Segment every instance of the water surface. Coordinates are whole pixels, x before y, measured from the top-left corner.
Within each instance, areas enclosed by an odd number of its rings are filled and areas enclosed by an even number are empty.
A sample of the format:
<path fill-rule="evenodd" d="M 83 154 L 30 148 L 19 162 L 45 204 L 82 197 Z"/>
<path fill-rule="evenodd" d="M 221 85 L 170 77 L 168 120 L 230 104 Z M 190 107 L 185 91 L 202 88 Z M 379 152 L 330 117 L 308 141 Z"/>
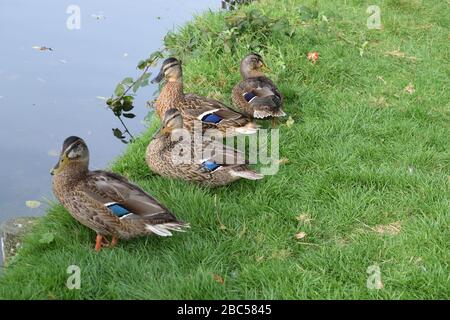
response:
<path fill-rule="evenodd" d="M 91 169 L 105 168 L 126 146 L 112 136 L 111 127 L 120 127 L 120 123 L 104 105 L 104 101 L 98 98 L 110 96 L 117 82 L 127 76 L 135 77 L 138 73 L 135 67 L 138 61 L 161 47 L 164 34 L 192 18 L 194 14 L 210 9 L 216 10 L 220 8 L 220 0 L 167 0 L 135 1 L 87 0 L 65 1 L 43 0 L 36 1 L 12 0 L 1 0 L 0 5 L 0 102 L 1 117 L 0 130 L 0 223 L 11 217 L 42 214 L 46 209 L 45 199 L 54 199 L 51 193 L 51 177 L 48 172 L 57 160 L 57 154 L 65 137 L 75 134 L 85 139 L 91 151 Z M 152 98 L 155 87 L 150 86 L 140 90 L 136 100 L 135 119 L 127 121 L 133 133 L 142 132 L 146 127 L 141 121 L 149 111 L 144 107 L 146 99 Z M 66 26 L 68 5 L 77 4 L 81 10 L 81 25 L 79 30 L 69 30 Z M 44 202 L 38 209 L 30 209 L 24 204 L 28 199 Z M 33 46 L 48 46 L 54 51 L 38 51 Z"/>

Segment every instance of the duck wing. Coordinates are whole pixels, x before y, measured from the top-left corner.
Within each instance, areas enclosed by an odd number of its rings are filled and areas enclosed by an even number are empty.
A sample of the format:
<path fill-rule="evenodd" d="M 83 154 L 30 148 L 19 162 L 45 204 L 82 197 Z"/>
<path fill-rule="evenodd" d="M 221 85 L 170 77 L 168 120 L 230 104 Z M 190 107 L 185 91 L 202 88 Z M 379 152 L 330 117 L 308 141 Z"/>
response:
<path fill-rule="evenodd" d="M 132 184 L 125 178 L 119 175 L 110 172 L 102 171 L 91 171 L 82 190 L 89 197 L 102 205 L 109 210 L 111 214 L 120 219 L 140 219 L 147 224 L 154 224 L 177 223 L 179 222 L 175 216 L 163 205 L 136 185 Z"/>
<path fill-rule="evenodd" d="M 283 102 L 283 98 L 281 93 L 269 78 L 265 77 L 257 77 L 255 78 L 250 78 L 243 81 L 234 87 L 233 92 L 233 102 L 255 118 L 278 117 L 286 115 L 282 109 Z"/>

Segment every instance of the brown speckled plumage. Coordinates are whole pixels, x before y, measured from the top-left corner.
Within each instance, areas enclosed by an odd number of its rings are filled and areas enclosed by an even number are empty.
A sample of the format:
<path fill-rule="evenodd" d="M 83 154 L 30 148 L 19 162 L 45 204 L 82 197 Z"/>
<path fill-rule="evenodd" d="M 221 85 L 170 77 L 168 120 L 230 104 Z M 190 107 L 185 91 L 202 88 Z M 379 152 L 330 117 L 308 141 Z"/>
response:
<path fill-rule="evenodd" d="M 283 117 L 285 114 L 282 109 L 283 103 L 283 97 L 281 93 L 272 81 L 260 71 L 265 65 L 261 57 L 256 54 L 250 54 L 242 60 L 240 69 L 243 80 L 236 85 L 232 91 L 232 96 L 233 104 L 244 114 L 252 118 L 257 118 L 261 119 Z"/>
<path fill-rule="evenodd" d="M 161 229 L 181 231 L 186 224 L 180 221 L 164 206 L 142 190 L 123 177 L 113 173 L 104 171 L 88 171 L 88 155 L 72 159 L 68 157 L 68 151 L 63 149 L 60 162 L 55 166 L 52 184 L 55 196 L 74 218 L 84 225 L 93 230 L 99 235 L 126 239 L 156 233 Z M 106 205 L 116 203 L 129 211 L 126 216 L 119 217 Z M 84 141 L 78 138 L 76 141 L 87 151 Z"/>
<path fill-rule="evenodd" d="M 172 141 L 171 133 L 174 131 L 161 132 L 152 139 L 147 148 L 146 155 L 146 160 L 151 170 L 162 176 L 176 178 L 201 184 L 212 187 L 226 185 L 241 178 L 245 178 L 253 180 L 261 179 L 263 176 L 257 173 L 248 167 L 244 154 L 219 142 L 210 140 L 205 137 L 197 135 L 192 135 L 190 140 Z M 201 164 L 206 160 L 212 161 L 220 166 L 217 170 L 209 171 Z M 182 150 L 188 154 L 188 161 L 181 161 L 176 152 Z M 214 150 L 205 159 L 205 149 Z M 170 112 L 176 109 L 169 109 Z M 180 128 L 170 128 L 179 130 Z"/>
<path fill-rule="evenodd" d="M 195 125 L 200 127 L 203 132 L 209 129 L 217 129 L 228 136 L 239 134 L 251 134 L 256 132 L 256 126 L 250 118 L 232 109 L 226 105 L 216 100 L 193 94 L 185 94 L 183 88 L 183 83 L 181 66 L 175 58 L 169 58 L 164 63 L 161 70 L 158 81 L 165 77 L 167 82 L 162 88 L 155 105 L 157 114 L 161 120 L 168 109 L 175 108 L 179 110 L 183 117 L 185 128 L 192 130 Z M 218 123 L 213 123 L 201 121 L 202 116 L 207 114 L 213 114 L 219 116 L 222 120 Z"/>

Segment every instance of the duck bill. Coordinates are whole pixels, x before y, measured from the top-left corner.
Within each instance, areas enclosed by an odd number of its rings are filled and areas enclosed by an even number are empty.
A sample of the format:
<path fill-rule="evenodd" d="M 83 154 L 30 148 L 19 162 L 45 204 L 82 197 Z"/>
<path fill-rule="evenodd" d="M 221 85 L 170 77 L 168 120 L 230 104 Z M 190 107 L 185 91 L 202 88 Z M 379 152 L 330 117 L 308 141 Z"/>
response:
<path fill-rule="evenodd" d="M 63 168 L 66 163 L 68 162 L 68 158 L 66 154 L 63 154 L 59 159 L 56 165 L 51 169 L 50 173 L 51 175 L 55 175 L 59 173 Z"/>
<path fill-rule="evenodd" d="M 52 176 L 56 174 L 59 170 L 60 164 L 59 160 L 58 163 L 51 169 L 50 173 Z"/>
<path fill-rule="evenodd" d="M 157 76 L 153 79 L 151 81 L 152 84 L 156 83 L 160 83 L 164 78 L 164 73 L 162 69 Z"/>

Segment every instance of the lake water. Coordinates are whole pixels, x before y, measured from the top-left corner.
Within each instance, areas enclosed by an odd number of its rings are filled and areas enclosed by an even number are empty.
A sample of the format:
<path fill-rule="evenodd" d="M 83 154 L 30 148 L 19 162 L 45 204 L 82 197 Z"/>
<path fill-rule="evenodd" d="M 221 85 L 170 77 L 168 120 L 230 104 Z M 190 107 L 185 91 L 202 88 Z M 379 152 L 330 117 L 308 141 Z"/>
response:
<path fill-rule="evenodd" d="M 51 178 L 49 171 L 55 163 L 64 138 L 71 135 L 78 135 L 86 140 L 91 152 L 91 169 L 104 168 L 116 156 L 123 152 L 125 145 L 112 136 L 111 127 L 121 127 L 119 122 L 105 106 L 105 102 L 97 97 L 109 97 L 120 80 L 127 76 L 135 77 L 139 73 L 136 69 L 137 62 L 162 46 L 164 34 L 191 19 L 193 15 L 209 9 L 216 10 L 220 9 L 220 0 L 142 0 L 138 1 L 86 0 L 61 1 L 47 0 L 31 1 L 15 0 L 0 0 L 0 108 L 1 112 L 0 133 L 0 223 L 12 217 L 43 214 L 47 206 L 44 199 L 54 199 L 51 192 Z M 133 133 L 141 132 L 146 128 L 142 121 L 149 111 L 145 107 L 145 101 L 151 98 L 156 88 L 149 86 L 139 90 L 134 112 L 138 117 L 126 122 Z M 69 5 L 77 5 L 81 11 L 80 29 L 69 30 L 65 24 L 70 15 L 66 12 Z M 26 200 L 37 200 L 43 204 L 33 210 L 25 205 Z M 44 46 L 54 49 L 44 51 L 36 50 L 34 46 Z"/>

